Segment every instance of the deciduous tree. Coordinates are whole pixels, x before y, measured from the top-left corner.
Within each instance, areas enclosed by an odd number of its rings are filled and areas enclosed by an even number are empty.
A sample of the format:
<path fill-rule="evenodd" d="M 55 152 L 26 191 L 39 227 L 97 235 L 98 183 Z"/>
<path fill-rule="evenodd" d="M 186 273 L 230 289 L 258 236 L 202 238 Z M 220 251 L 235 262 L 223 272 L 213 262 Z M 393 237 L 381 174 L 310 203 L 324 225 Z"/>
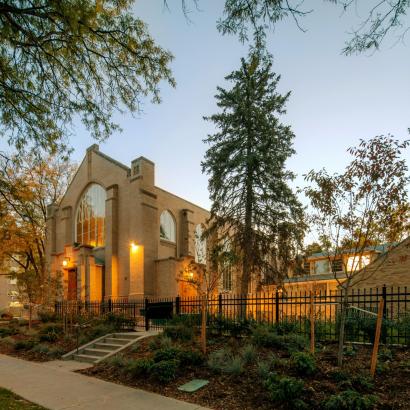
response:
<path fill-rule="evenodd" d="M 343 362 L 344 327 L 347 307 L 347 298 L 353 283 L 358 285 L 369 276 L 363 275 L 360 280 L 355 280 L 358 271 L 362 268 L 365 254 L 392 238 L 398 239 L 408 225 L 408 215 L 400 210 L 408 208 L 407 190 L 410 179 L 406 162 L 402 155 L 410 141 L 400 141 L 390 136 L 377 136 L 367 141 L 361 140 L 359 146 L 347 150 L 354 158 L 342 174 L 329 175 L 325 170 L 308 172 L 306 180 L 313 184 L 305 189 L 305 194 L 309 198 L 312 209 L 311 219 L 318 233 L 331 239 L 327 246 L 323 249 L 328 256 L 330 267 L 342 290 L 343 300 L 341 311 L 339 342 L 339 366 Z M 332 262 L 337 259 L 343 261 L 342 271 L 338 272 Z M 348 265 L 343 257 L 345 254 L 352 255 Z"/>
<path fill-rule="evenodd" d="M 159 86 L 162 80 L 174 85 L 169 65 L 172 58 L 171 54 L 156 44 L 143 21 L 131 13 L 132 0 L 0 0 L 0 134 L 19 149 L 30 145 L 53 151 L 65 144 L 73 121 L 80 119 L 94 137 L 101 140 L 112 134 L 119 126 L 113 122 L 113 115 L 116 110 L 138 111 L 143 98 L 149 95 L 155 103 L 160 101 Z"/>

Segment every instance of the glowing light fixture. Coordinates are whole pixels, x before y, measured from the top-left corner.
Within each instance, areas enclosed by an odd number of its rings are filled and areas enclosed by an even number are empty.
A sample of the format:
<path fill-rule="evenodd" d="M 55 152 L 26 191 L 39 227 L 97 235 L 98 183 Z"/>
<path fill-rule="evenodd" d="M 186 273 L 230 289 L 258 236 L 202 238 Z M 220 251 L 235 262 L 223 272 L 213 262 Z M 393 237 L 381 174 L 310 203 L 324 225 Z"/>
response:
<path fill-rule="evenodd" d="M 65 257 L 62 263 L 63 267 L 67 267 L 69 263 L 70 259 L 69 257 Z"/>
<path fill-rule="evenodd" d="M 133 253 L 137 252 L 138 248 L 138 244 L 137 246 L 134 242 L 131 242 L 130 246 L 131 248 L 131 252 Z"/>

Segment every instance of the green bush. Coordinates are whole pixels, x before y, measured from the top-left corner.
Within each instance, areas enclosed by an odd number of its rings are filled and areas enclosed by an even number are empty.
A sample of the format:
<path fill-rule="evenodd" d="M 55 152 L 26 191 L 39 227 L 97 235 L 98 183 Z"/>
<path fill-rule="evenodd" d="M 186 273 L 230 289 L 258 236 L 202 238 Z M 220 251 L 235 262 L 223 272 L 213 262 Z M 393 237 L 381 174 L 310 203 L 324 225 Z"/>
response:
<path fill-rule="evenodd" d="M 229 350 L 225 348 L 224 348 L 217 350 L 210 353 L 208 360 L 208 366 L 210 369 L 216 373 L 221 373 L 226 363 L 230 358 L 231 354 Z"/>
<path fill-rule="evenodd" d="M 87 339 L 85 343 L 92 340 L 105 335 L 115 332 L 115 328 L 113 324 L 104 323 L 104 322 L 93 326 L 93 327 L 87 330 L 87 334 L 85 336 Z"/>
<path fill-rule="evenodd" d="M 352 380 L 352 384 L 355 388 L 356 390 L 365 391 L 372 391 L 374 387 L 374 383 L 372 378 L 370 376 L 366 375 L 357 375 L 359 376 L 355 376 Z"/>
<path fill-rule="evenodd" d="M 57 321 L 57 317 L 56 313 L 51 311 L 45 310 L 41 310 L 39 311 L 38 312 L 38 317 L 40 321 L 44 323 L 55 322 Z"/>
<path fill-rule="evenodd" d="M 249 364 L 255 361 L 257 353 L 255 348 L 253 345 L 249 344 L 246 344 L 241 350 L 241 355 L 245 364 Z"/>
<path fill-rule="evenodd" d="M 2 345 L 13 346 L 14 346 L 16 342 L 11 336 L 7 336 L 1 339 L 0 338 L 0 342 Z"/>
<path fill-rule="evenodd" d="M 265 361 L 258 361 L 256 365 L 257 365 L 257 373 L 259 377 L 262 381 L 266 381 L 266 379 L 270 376 L 271 372 L 271 365 L 269 362 Z"/>
<path fill-rule="evenodd" d="M 204 357 L 202 353 L 196 350 L 181 350 L 178 355 L 178 359 L 183 366 L 196 366 L 201 365 L 204 361 Z"/>
<path fill-rule="evenodd" d="M 40 344 L 36 344 L 32 349 L 33 352 L 43 354 L 49 354 L 50 350 L 50 349 L 47 345 L 39 343 Z"/>
<path fill-rule="evenodd" d="M 286 348 L 290 353 L 297 351 L 300 351 L 305 349 L 307 345 L 307 341 L 305 337 L 301 335 L 295 334 L 291 334 L 287 335 L 284 335 L 281 344 L 282 348 Z"/>
<path fill-rule="evenodd" d="M 153 358 L 155 362 L 157 362 L 175 359 L 177 358 L 181 351 L 179 348 L 173 347 L 169 347 L 171 348 L 163 348 L 156 351 Z"/>
<path fill-rule="evenodd" d="M 176 377 L 176 373 L 180 363 L 175 358 L 171 360 L 164 360 L 153 364 L 150 371 L 152 376 L 159 381 L 163 383 L 168 383 Z"/>
<path fill-rule="evenodd" d="M 393 354 L 391 350 L 385 347 L 379 351 L 378 356 L 379 360 L 383 362 L 390 361 L 394 360 L 393 359 Z"/>
<path fill-rule="evenodd" d="M 123 315 L 114 313 L 108 313 L 104 319 L 103 325 L 104 324 L 109 327 L 111 327 L 115 330 L 133 329 L 135 327 L 135 323 L 134 319 L 128 318 Z"/>
<path fill-rule="evenodd" d="M 19 329 L 15 327 L 0 327 L 0 338 L 1 338 L 14 335 L 19 333 Z"/>
<path fill-rule="evenodd" d="M 336 382 L 342 382 L 348 380 L 350 380 L 350 375 L 344 371 L 340 370 L 336 370 L 329 372 L 329 376 Z"/>
<path fill-rule="evenodd" d="M 330 396 L 324 403 L 323 406 L 324 410 L 370 410 L 374 408 L 377 402 L 377 397 L 373 395 L 363 395 L 353 390 L 347 390 L 339 394 Z"/>
<path fill-rule="evenodd" d="M 130 360 L 126 363 L 124 371 L 125 372 L 129 374 L 133 377 L 136 377 L 149 375 L 154 363 L 151 359 L 139 359 L 137 360 Z"/>
<path fill-rule="evenodd" d="M 255 325 L 255 321 L 251 319 L 239 318 L 234 320 L 224 317 L 214 316 L 208 318 L 208 327 L 211 333 L 227 333 L 233 337 L 238 337 L 251 334 L 253 326 Z"/>
<path fill-rule="evenodd" d="M 55 342 L 60 336 L 63 332 L 63 328 L 61 325 L 53 324 L 49 324 L 42 328 L 39 332 L 39 339 L 40 341 L 51 342 Z"/>
<path fill-rule="evenodd" d="M 103 361 L 109 366 L 115 367 L 123 369 L 126 368 L 126 367 L 128 363 L 128 359 L 121 355 L 114 355 Z"/>
<path fill-rule="evenodd" d="M 65 352 L 66 351 L 62 348 L 58 346 L 50 348 L 47 354 L 49 357 L 54 358 L 58 358 L 62 356 Z"/>
<path fill-rule="evenodd" d="M 275 403 L 283 405 L 285 407 L 295 409 L 301 409 L 306 408 L 306 405 L 302 399 L 304 387 L 303 381 L 297 379 L 292 377 L 279 377 L 276 375 L 271 375 L 266 382 L 265 386 L 271 398 Z"/>
<path fill-rule="evenodd" d="M 308 376 L 313 374 L 316 370 L 316 362 L 314 357 L 310 353 L 304 352 L 297 352 L 292 354 L 292 359 L 291 357 L 292 365 L 298 374 L 304 376 Z"/>
<path fill-rule="evenodd" d="M 231 356 L 224 365 L 222 369 L 223 372 L 234 376 L 238 376 L 243 373 L 244 369 L 244 362 L 241 356 Z"/>
<path fill-rule="evenodd" d="M 35 341 L 31 339 L 27 339 L 29 340 L 20 340 L 16 342 L 14 346 L 15 350 L 30 350 L 34 347 L 35 343 Z"/>
<path fill-rule="evenodd" d="M 169 324 L 165 327 L 164 331 L 164 335 L 174 340 L 190 341 L 193 340 L 193 339 L 195 335 L 195 331 L 194 327 L 192 327 L 184 323 L 180 323 L 176 324 Z"/>
<path fill-rule="evenodd" d="M 277 335 L 274 330 L 271 326 L 261 325 L 257 325 L 259 326 L 254 327 L 252 331 L 252 341 L 255 345 L 268 348 L 277 347 L 282 347 L 283 336 Z"/>
<path fill-rule="evenodd" d="M 286 319 L 274 325 L 276 331 L 279 335 L 283 335 L 291 333 L 295 333 L 297 332 L 299 328 L 299 323 L 295 320 L 297 319 Z"/>

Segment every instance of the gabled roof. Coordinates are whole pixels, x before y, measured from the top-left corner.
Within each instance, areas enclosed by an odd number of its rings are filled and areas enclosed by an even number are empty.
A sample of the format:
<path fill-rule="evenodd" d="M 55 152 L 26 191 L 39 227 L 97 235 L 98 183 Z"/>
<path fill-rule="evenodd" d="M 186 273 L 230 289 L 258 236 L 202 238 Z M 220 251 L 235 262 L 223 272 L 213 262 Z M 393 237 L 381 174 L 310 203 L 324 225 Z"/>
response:
<path fill-rule="evenodd" d="M 392 243 L 388 243 L 374 246 L 370 246 L 363 249 L 360 253 L 365 252 L 373 252 L 382 254 L 388 251 L 392 248 L 398 244 L 394 242 Z M 311 255 L 307 258 L 308 260 L 313 259 L 315 259 L 325 257 L 333 256 L 336 254 L 333 252 L 319 252 Z M 344 249 L 337 253 L 340 254 L 353 254 L 358 253 L 356 249 Z"/>

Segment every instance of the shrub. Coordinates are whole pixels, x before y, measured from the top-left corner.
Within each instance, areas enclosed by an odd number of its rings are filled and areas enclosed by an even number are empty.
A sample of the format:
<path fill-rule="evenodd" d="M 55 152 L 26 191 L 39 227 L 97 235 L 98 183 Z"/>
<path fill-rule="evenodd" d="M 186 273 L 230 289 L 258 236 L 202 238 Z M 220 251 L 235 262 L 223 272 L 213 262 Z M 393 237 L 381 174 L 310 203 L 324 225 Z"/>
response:
<path fill-rule="evenodd" d="M 154 362 L 157 362 L 175 359 L 178 357 L 181 351 L 179 348 L 171 347 L 169 348 L 163 348 L 159 350 L 156 351 L 154 355 Z"/>
<path fill-rule="evenodd" d="M 264 381 L 268 378 L 271 373 L 271 365 L 269 362 L 265 361 L 258 361 L 257 364 L 257 373 L 259 377 L 262 381 Z"/>
<path fill-rule="evenodd" d="M 55 312 L 45 310 L 41 310 L 37 313 L 40 321 L 44 323 L 54 322 L 57 321 L 57 316 Z"/>
<path fill-rule="evenodd" d="M 135 325 L 134 319 L 128 318 L 120 314 L 110 313 L 108 313 L 105 318 L 103 324 L 114 329 L 115 330 L 132 329 L 136 326 Z"/>
<path fill-rule="evenodd" d="M 217 373 L 223 372 L 222 371 L 227 361 L 230 357 L 230 353 L 227 349 L 223 348 L 212 352 L 210 353 L 208 361 L 208 365 L 211 370 Z"/>
<path fill-rule="evenodd" d="M 244 335 L 250 335 L 255 322 L 251 319 L 240 318 L 235 320 L 230 319 L 225 317 L 216 316 L 214 317 L 208 317 L 209 321 L 208 327 L 209 327 L 211 333 L 229 333 L 230 336 L 234 337 L 238 337 Z"/>
<path fill-rule="evenodd" d="M 282 341 L 283 337 L 279 336 L 275 333 L 273 328 L 265 325 L 260 325 L 253 328 L 252 335 L 252 339 L 253 343 L 259 346 L 264 347 L 282 347 Z"/>
<path fill-rule="evenodd" d="M 393 354 L 391 350 L 385 347 L 379 351 L 378 357 L 381 361 L 385 362 L 386 361 L 392 361 L 393 359 Z"/>
<path fill-rule="evenodd" d="M 304 352 L 297 352 L 292 355 L 292 364 L 296 371 L 299 375 L 308 376 L 313 374 L 316 370 L 316 363 L 315 359 L 311 354 Z"/>
<path fill-rule="evenodd" d="M 151 368 L 151 375 L 159 381 L 164 383 L 168 383 L 175 378 L 178 367 L 180 363 L 175 358 L 171 360 L 164 360 L 153 364 Z"/>
<path fill-rule="evenodd" d="M 238 376 L 243 373 L 244 369 L 244 362 L 241 356 L 230 356 L 229 358 L 222 368 L 223 372 L 234 376 Z"/>
<path fill-rule="evenodd" d="M 338 382 L 342 382 L 350 379 L 350 375 L 344 371 L 340 370 L 337 370 L 330 372 L 329 375 L 334 381 Z"/>
<path fill-rule="evenodd" d="M 15 350 L 30 350 L 34 347 L 35 343 L 35 341 L 31 339 L 27 339 L 29 340 L 20 340 L 16 342 L 14 346 Z"/>
<path fill-rule="evenodd" d="M 90 329 L 88 330 L 87 335 L 87 339 L 85 343 L 89 341 L 97 338 L 114 332 L 115 328 L 113 324 L 109 324 L 104 322 L 94 326 Z"/>
<path fill-rule="evenodd" d="M 358 375 L 352 379 L 352 383 L 356 390 L 372 391 L 374 387 L 374 383 L 372 378 L 370 376 L 366 375 Z"/>
<path fill-rule="evenodd" d="M 121 355 L 114 355 L 103 361 L 109 366 L 120 368 L 126 368 L 127 364 L 128 364 L 128 360 Z"/>
<path fill-rule="evenodd" d="M 181 350 L 178 355 L 178 359 L 181 363 L 181 365 L 186 366 L 190 366 L 190 365 L 194 366 L 201 365 L 204 361 L 204 357 L 202 353 L 196 350 Z"/>
<path fill-rule="evenodd" d="M 15 338 L 14 340 L 11 336 L 7 336 L 1 339 L 0 338 L 0 342 L 2 345 L 6 345 L 10 347 L 15 345 Z"/>
<path fill-rule="evenodd" d="M 344 347 L 344 355 L 352 357 L 356 355 L 357 352 L 355 347 L 352 345 L 349 346 L 349 345 Z"/>
<path fill-rule="evenodd" d="M 271 375 L 265 384 L 271 398 L 275 403 L 281 404 L 286 407 L 291 408 L 299 409 L 307 407 L 301 398 L 303 394 L 304 386 L 303 381 L 297 379 L 292 377 L 279 377 L 275 375 Z"/>
<path fill-rule="evenodd" d="M 50 352 L 50 348 L 47 345 L 43 344 L 39 343 L 41 344 L 36 344 L 32 349 L 33 352 L 43 354 L 48 354 Z"/>
<path fill-rule="evenodd" d="M 15 334 L 19 333 L 19 329 L 14 327 L 0 327 L 0 337 L 4 337 L 11 336 Z"/>
<path fill-rule="evenodd" d="M 368 410 L 373 409 L 377 402 L 377 397 L 373 395 L 363 395 L 353 390 L 347 390 L 339 394 L 330 396 L 323 404 L 323 408 L 326 410 Z"/>
<path fill-rule="evenodd" d="M 279 335 L 283 335 L 291 333 L 296 333 L 298 330 L 298 322 L 294 319 L 285 319 L 285 320 L 274 325 L 276 331 Z"/>
<path fill-rule="evenodd" d="M 53 358 L 57 358 L 61 356 L 65 353 L 65 350 L 62 348 L 58 346 L 50 348 L 47 354 L 49 357 Z"/>
<path fill-rule="evenodd" d="M 39 332 L 39 340 L 42 341 L 51 342 L 55 342 L 63 332 L 63 329 L 61 325 L 53 324 L 49 324 L 42 328 Z"/>
<path fill-rule="evenodd" d="M 245 364 L 248 364 L 253 362 L 256 358 L 256 350 L 254 346 L 250 344 L 246 344 L 241 350 L 241 355 Z"/>
<path fill-rule="evenodd" d="M 164 331 L 164 335 L 174 340 L 178 340 L 189 341 L 193 340 L 195 334 L 194 329 L 194 327 L 192 327 L 184 323 L 179 323 L 175 324 L 169 324 L 165 327 Z"/>
<path fill-rule="evenodd" d="M 153 367 L 154 363 L 151 359 L 139 359 L 137 360 L 129 360 L 125 366 L 125 367 L 124 371 L 129 374 L 133 377 L 136 377 L 145 375 L 149 375 L 150 372 L 152 367 Z"/>
<path fill-rule="evenodd" d="M 296 351 L 300 351 L 305 349 L 307 344 L 306 338 L 304 336 L 296 334 L 290 334 L 288 335 L 284 335 L 282 341 L 282 347 L 286 348 L 291 353 Z"/>

